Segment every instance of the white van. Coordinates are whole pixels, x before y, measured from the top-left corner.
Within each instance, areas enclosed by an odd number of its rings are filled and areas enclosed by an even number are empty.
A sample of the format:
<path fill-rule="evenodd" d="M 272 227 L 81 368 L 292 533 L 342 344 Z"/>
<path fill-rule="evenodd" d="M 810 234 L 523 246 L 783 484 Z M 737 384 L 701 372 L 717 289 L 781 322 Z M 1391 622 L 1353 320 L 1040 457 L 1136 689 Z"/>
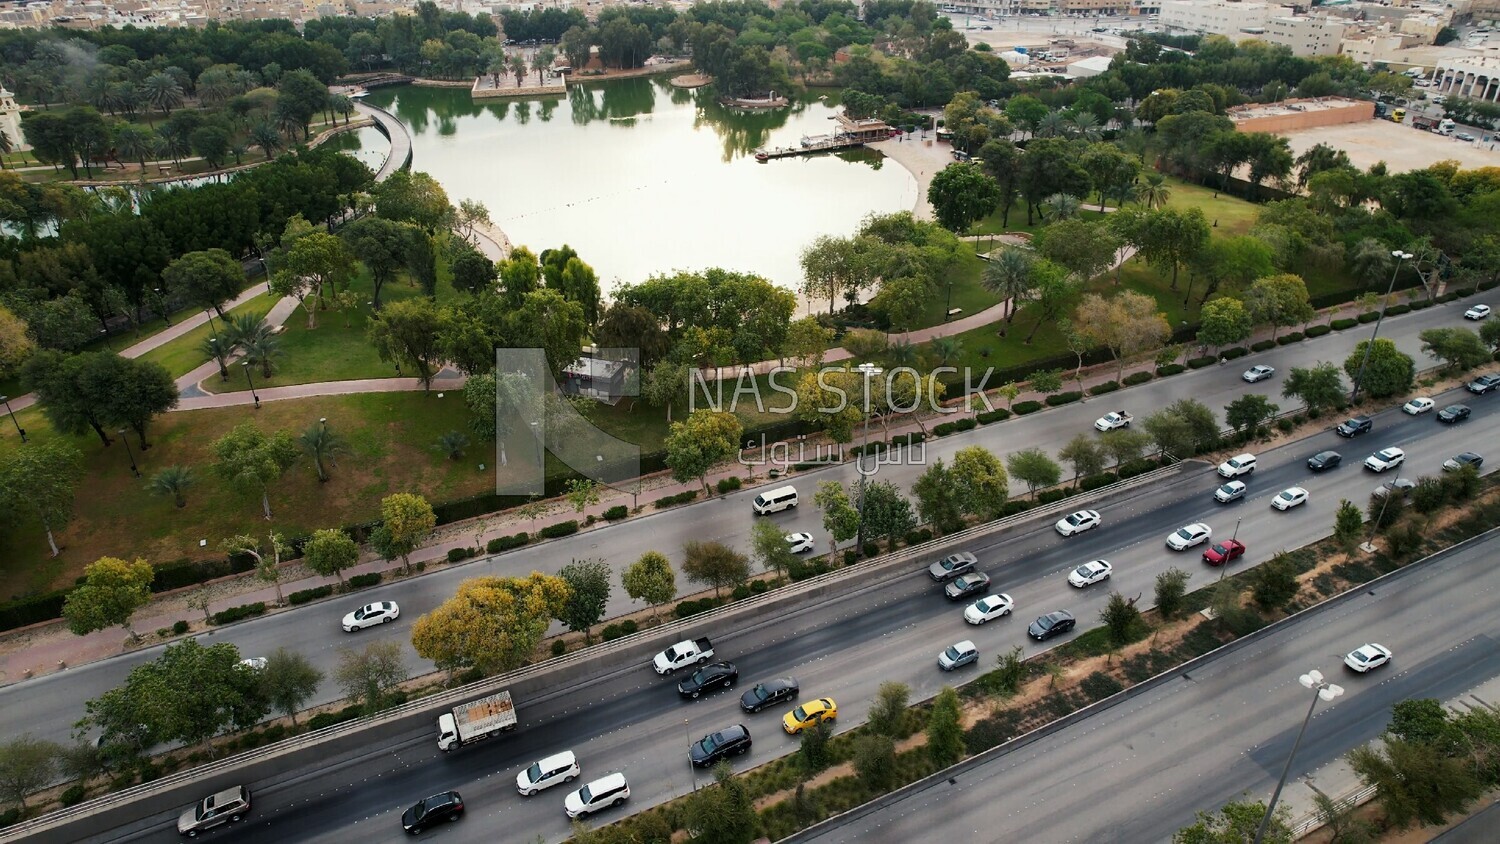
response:
<path fill-rule="evenodd" d="M 581 770 L 574 753 L 569 750 L 539 760 L 518 774 L 516 780 L 518 791 L 524 796 L 532 796 L 540 791 L 560 783 L 571 782 L 580 775 Z"/>
<path fill-rule="evenodd" d="M 1231 458 L 1218 466 L 1218 474 L 1227 478 L 1232 478 L 1251 473 L 1255 470 L 1257 461 L 1256 456 L 1252 454 L 1246 453 Z"/>
<path fill-rule="evenodd" d="M 796 488 L 789 485 L 767 491 L 756 496 L 753 502 L 753 509 L 756 515 L 765 515 L 796 507 L 798 503 L 798 494 Z"/>

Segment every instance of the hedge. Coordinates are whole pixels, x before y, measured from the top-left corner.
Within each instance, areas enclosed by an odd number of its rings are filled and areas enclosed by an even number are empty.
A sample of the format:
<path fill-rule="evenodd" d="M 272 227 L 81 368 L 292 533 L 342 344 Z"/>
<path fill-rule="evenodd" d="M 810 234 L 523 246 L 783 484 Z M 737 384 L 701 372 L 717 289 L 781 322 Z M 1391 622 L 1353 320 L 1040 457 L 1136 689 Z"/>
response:
<path fill-rule="evenodd" d="M 310 731 L 315 731 L 327 727 L 354 720 L 362 716 L 362 708 L 358 705 L 353 705 L 334 712 L 323 712 L 315 714 L 308 720 L 307 725 Z"/>
<path fill-rule="evenodd" d="M 556 538 L 570 535 L 578 532 L 579 528 L 579 523 L 575 520 L 569 520 L 544 527 L 538 531 L 539 536 L 543 538 Z"/>
<path fill-rule="evenodd" d="M 719 480 L 716 485 L 717 490 L 719 494 L 723 495 L 740 489 L 742 485 L 741 479 L 737 476 L 730 476 Z"/>
<path fill-rule="evenodd" d="M 1037 411 L 1041 409 L 1043 405 L 1039 402 L 1031 400 L 1015 403 L 1012 408 L 1013 412 L 1017 415 L 1026 415 Z"/>
<path fill-rule="evenodd" d="M 1113 392 L 1120 389 L 1120 382 L 1112 380 L 1095 386 L 1088 389 L 1088 394 L 1092 396 L 1102 395 Z"/>
<path fill-rule="evenodd" d="M 171 628 L 173 635 L 182 635 L 187 633 L 190 628 L 190 624 L 185 620 L 176 620 Z"/>
<path fill-rule="evenodd" d="M 944 437 L 956 432 L 957 428 L 955 423 L 949 422 L 943 422 L 933 427 L 932 431 L 935 436 Z"/>
<path fill-rule="evenodd" d="M 932 531 L 926 527 L 908 532 L 904 538 L 905 542 L 908 546 L 921 544 L 932 540 Z"/>
<path fill-rule="evenodd" d="M 628 517 L 628 507 L 624 505 L 617 505 L 609 508 L 604 512 L 603 517 L 606 521 L 617 521 Z"/>
<path fill-rule="evenodd" d="M 486 545 L 486 552 L 492 554 L 502 552 L 526 545 L 530 541 L 529 533 L 521 532 L 511 536 L 501 536 L 490 540 Z"/>
<path fill-rule="evenodd" d="M 383 578 L 381 572 L 373 572 L 371 573 L 352 576 L 348 579 L 348 585 L 351 590 L 372 587 L 379 584 Z"/>
<path fill-rule="evenodd" d="M 0 605 L 0 630 L 9 630 L 55 619 L 61 617 L 63 604 L 68 590 L 58 590 L 38 595 L 19 598 Z"/>
<path fill-rule="evenodd" d="M 1089 476 L 1081 480 L 1079 487 L 1081 492 L 1087 492 L 1107 486 L 1118 481 L 1117 476 L 1111 472 L 1106 472 L 1101 474 Z"/>
<path fill-rule="evenodd" d="M 318 599 L 327 597 L 333 593 L 333 585 L 326 585 L 309 589 L 301 590 L 291 593 L 287 597 L 288 603 L 292 605 L 300 605 Z"/>
<path fill-rule="evenodd" d="M 1211 355 L 1193 358 L 1188 360 L 1187 365 L 1190 368 L 1196 370 L 1215 364 L 1219 359 Z"/>
<path fill-rule="evenodd" d="M 1155 374 L 1159 377 L 1167 377 L 1182 373 L 1187 369 L 1184 365 L 1175 363 L 1164 366 L 1158 367 Z"/>
<path fill-rule="evenodd" d="M 1153 470 L 1159 467 L 1155 461 L 1149 458 L 1138 458 L 1138 459 L 1127 462 L 1120 467 L 1118 474 L 1119 480 L 1124 480 Z"/>
<path fill-rule="evenodd" d="M 1316 337 L 1320 337 L 1332 332 L 1332 328 L 1326 325 L 1315 325 L 1309 327 L 1305 333 L 1308 338 Z"/>
<path fill-rule="evenodd" d="M 1050 504 L 1062 500 L 1076 493 L 1071 486 L 1043 491 L 1037 495 L 1037 500 L 1039 504 Z"/>
<path fill-rule="evenodd" d="M 1083 394 L 1077 391 L 1069 391 L 1049 396 L 1045 399 L 1046 405 L 1054 407 L 1061 406 L 1075 402 L 1082 398 Z"/>
<path fill-rule="evenodd" d="M 1409 303 L 1410 310 L 1421 310 L 1431 307 L 1437 303 L 1433 300 L 1424 298 L 1413 301 Z"/>
<path fill-rule="evenodd" d="M 210 618 L 210 623 L 214 625 L 222 625 L 264 614 L 266 610 L 266 605 L 263 601 L 249 604 L 235 606 L 213 614 Z"/>
<path fill-rule="evenodd" d="M 1412 306 L 1403 303 L 1391 306 L 1386 309 L 1386 316 L 1394 316 L 1404 314 L 1410 312 Z"/>
<path fill-rule="evenodd" d="M 1251 348 L 1253 352 L 1263 352 L 1276 347 L 1276 341 L 1268 339 L 1266 340 L 1258 341 L 1252 344 Z"/>
<path fill-rule="evenodd" d="M 1299 332 L 1292 332 L 1277 339 L 1278 345 L 1284 346 L 1303 341 L 1304 337 L 1303 333 Z"/>
<path fill-rule="evenodd" d="M 1127 386 L 1135 386 L 1149 382 L 1154 377 L 1151 372 L 1141 371 L 1125 376 L 1122 383 Z"/>
<path fill-rule="evenodd" d="M 982 424 L 990 424 L 1008 419 L 1013 414 L 1009 410 L 1002 408 L 998 408 L 994 410 L 979 413 L 974 417 Z"/>
<path fill-rule="evenodd" d="M 892 448 L 910 447 L 910 446 L 921 443 L 926 439 L 926 435 L 919 431 L 902 435 L 898 435 L 892 439 L 890 444 Z"/>
<path fill-rule="evenodd" d="M 448 550 L 446 554 L 447 561 L 451 563 L 459 562 L 472 557 L 476 554 L 475 549 L 467 547 L 456 547 Z"/>
<path fill-rule="evenodd" d="M 959 432 L 972 430 L 977 427 L 979 423 L 974 418 L 970 417 L 970 418 L 961 419 L 954 423 L 955 427 Z"/>
<path fill-rule="evenodd" d="M 632 620 L 627 620 L 620 623 L 613 623 L 606 626 L 602 632 L 602 640 L 609 641 L 633 634 L 639 629 L 636 621 Z M 560 642 L 563 640 L 556 640 Z"/>
<path fill-rule="evenodd" d="M 155 567 L 155 576 L 151 585 L 151 592 L 163 592 L 194 585 L 225 576 L 251 571 L 255 566 L 254 558 L 248 555 L 236 554 L 226 558 L 193 561 L 185 558 Z"/>
<path fill-rule="evenodd" d="M 1244 356 L 1250 352 L 1246 348 L 1237 346 L 1226 349 L 1221 352 L 1220 357 L 1226 360 L 1232 360 Z"/>
<path fill-rule="evenodd" d="M 1345 330 L 1353 327 L 1360 323 L 1360 320 L 1355 318 L 1341 318 L 1332 320 L 1330 324 L 1334 330 Z"/>
<path fill-rule="evenodd" d="M 1379 312 L 1372 311 L 1360 314 L 1357 318 L 1357 321 L 1362 324 L 1373 322 L 1380 318 Z"/>
<path fill-rule="evenodd" d="M 713 609 L 718 606 L 718 601 L 713 597 L 696 600 L 688 600 L 678 603 L 674 611 L 677 618 L 684 618 Z"/>
<path fill-rule="evenodd" d="M 695 500 L 698 494 L 698 490 L 688 490 L 681 493 L 664 497 L 655 501 L 652 505 L 657 509 L 662 509 L 679 504 L 683 504 Z M 803 464 L 798 464 L 799 470 Z"/>

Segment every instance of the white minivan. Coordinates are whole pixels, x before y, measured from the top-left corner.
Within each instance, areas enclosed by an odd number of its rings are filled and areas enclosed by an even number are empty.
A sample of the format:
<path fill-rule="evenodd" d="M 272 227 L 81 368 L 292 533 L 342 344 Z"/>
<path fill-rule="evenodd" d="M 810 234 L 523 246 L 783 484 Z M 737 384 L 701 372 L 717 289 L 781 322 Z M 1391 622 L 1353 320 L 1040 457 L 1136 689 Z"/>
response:
<path fill-rule="evenodd" d="M 796 507 L 798 503 L 798 494 L 796 488 L 789 485 L 767 491 L 756 496 L 753 502 L 753 509 L 756 515 L 765 515 Z"/>
<path fill-rule="evenodd" d="M 1251 473 L 1255 470 L 1257 460 L 1254 454 L 1244 453 L 1231 458 L 1218 466 L 1218 474 L 1227 478 L 1232 478 Z"/>
<path fill-rule="evenodd" d="M 516 778 L 518 792 L 524 796 L 531 796 L 556 784 L 571 782 L 580 775 L 581 770 L 574 753 L 569 750 L 541 759 L 519 773 Z"/>

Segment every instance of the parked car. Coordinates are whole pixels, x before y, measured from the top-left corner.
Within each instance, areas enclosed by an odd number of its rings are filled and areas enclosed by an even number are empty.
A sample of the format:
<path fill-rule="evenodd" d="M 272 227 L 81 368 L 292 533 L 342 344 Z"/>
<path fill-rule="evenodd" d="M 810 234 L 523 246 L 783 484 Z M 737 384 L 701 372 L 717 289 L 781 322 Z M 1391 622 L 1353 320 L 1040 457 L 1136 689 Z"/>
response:
<path fill-rule="evenodd" d="M 957 552 L 931 564 L 928 570 L 930 577 L 934 580 L 940 582 L 954 578 L 973 570 L 977 563 L 977 558 L 970 552 Z"/>
<path fill-rule="evenodd" d="M 1065 537 L 1097 527 L 1101 522 L 1100 514 L 1093 510 L 1080 510 L 1069 515 L 1058 521 L 1055 526 L 1056 531 Z"/>
<path fill-rule="evenodd" d="M 980 572 L 970 572 L 950 582 L 944 589 L 946 597 L 950 600 L 958 600 L 987 590 L 990 584 L 990 578 L 987 574 Z"/>
<path fill-rule="evenodd" d="M 806 729 L 827 721 L 834 721 L 837 716 L 837 706 L 833 698 L 821 698 L 799 706 L 783 717 L 783 729 L 787 734 L 796 735 Z"/>
<path fill-rule="evenodd" d="M 787 677 L 769 680 L 759 683 L 742 694 L 740 701 L 741 710 L 751 713 L 757 713 L 766 708 L 785 701 L 796 699 L 800 691 L 799 684 L 795 678 Z"/>
<path fill-rule="evenodd" d="M 1431 411 L 1435 407 L 1435 403 L 1432 399 L 1424 397 L 1416 397 L 1407 402 L 1402 408 L 1403 412 L 1412 415 L 1419 415 Z"/>
<path fill-rule="evenodd" d="M 1306 462 L 1309 469 L 1315 472 L 1319 472 L 1335 468 L 1341 463 L 1341 455 L 1337 452 L 1329 450 L 1321 452 L 1315 455 Z"/>
<path fill-rule="evenodd" d="M 447 791 L 426 798 L 407 809 L 403 814 L 401 820 L 403 828 L 407 833 L 416 835 L 439 824 L 458 820 L 464 814 L 464 803 L 458 791 Z"/>
<path fill-rule="evenodd" d="M 751 736 L 747 728 L 742 725 L 736 725 L 708 734 L 690 747 L 689 756 L 692 764 L 697 767 L 709 767 L 721 760 L 733 755 L 741 755 L 749 751 L 752 745 Z"/>
<path fill-rule="evenodd" d="M 1108 580 L 1112 574 L 1112 566 L 1107 560 L 1093 560 L 1082 565 L 1070 572 L 1067 579 L 1070 585 L 1076 588 L 1082 588 L 1092 584 Z"/>
<path fill-rule="evenodd" d="M 728 662 L 718 662 L 706 665 L 678 684 L 678 691 L 681 696 L 696 699 L 705 693 L 722 688 L 732 688 L 738 677 L 737 667 Z"/>
<path fill-rule="evenodd" d="M 1442 468 L 1447 471 L 1455 471 L 1466 466 L 1472 467 L 1477 470 L 1483 465 L 1483 457 L 1475 452 L 1463 452 L 1444 462 Z"/>
<path fill-rule="evenodd" d="M 1276 372 L 1273 367 L 1266 365 L 1256 365 L 1242 373 L 1242 379 L 1247 382 L 1253 383 L 1270 378 Z"/>
<path fill-rule="evenodd" d="M 564 751 L 541 759 L 519 772 L 516 777 L 517 791 L 524 796 L 531 796 L 555 785 L 574 781 L 582 772 L 575 755 L 572 751 Z"/>
<path fill-rule="evenodd" d="M 226 824 L 239 822 L 249 811 L 251 805 L 249 789 L 244 786 L 236 786 L 217 792 L 180 814 L 177 824 L 178 833 L 188 837 L 196 837 L 204 831 Z"/>
<path fill-rule="evenodd" d="M 1469 418 L 1471 414 L 1471 410 L 1468 406 L 1460 404 L 1454 404 L 1446 407 L 1439 411 L 1436 418 L 1441 422 L 1450 423 L 1461 421 Z"/>
<path fill-rule="evenodd" d="M 1475 304 L 1466 310 L 1464 314 L 1464 319 L 1475 320 L 1481 320 L 1488 317 L 1491 312 L 1491 308 L 1486 304 Z"/>
<path fill-rule="evenodd" d="M 1224 484 L 1217 488 L 1214 493 L 1214 499 L 1220 503 L 1228 503 L 1242 497 L 1246 494 L 1247 488 L 1246 484 L 1236 480 Z"/>
<path fill-rule="evenodd" d="M 1216 566 L 1222 565 L 1243 556 L 1247 549 L 1243 543 L 1232 539 L 1214 544 L 1202 554 L 1202 558 L 1205 563 Z"/>
<path fill-rule="evenodd" d="M 368 604 L 356 610 L 345 615 L 342 620 L 342 627 L 345 632 L 352 632 L 392 621 L 399 617 L 400 611 L 396 602 L 389 601 Z"/>
<path fill-rule="evenodd" d="M 971 641 L 966 640 L 955 643 L 940 653 L 938 657 L 938 666 L 945 671 L 949 671 L 976 662 L 978 657 L 977 646 Z"/>
<path fill-rule="evenodd" d="M 630 796 L 630 790 L 624 774 L 616 772 L 605 776 L 591 782 L 571 793 L 565 799 L 565 811 L 569 818 L 585 817 L 605 808 L 622 805 Z"/>
<path fill-rule="evenodd" d="M 1168 536 L 1166 540 L 1167 547 L 1176 551 L 1181 551 L 1203 543 L 1211 537 L 1211 527 L 1204 523 L 1195 523 L 1183 527 Z"/>
<path fill-rule="evenodd" d="M 1059 610 L 1041 616 L 1032 622 L 1028 628 L 1028 635 L 1039 641 L 1045 640 L 1070 631 L 1075 627 L 1076 621 L 1072 614 L 1064 610 Z"/>
<path fill-rule="evenodd" d="M 1308 499 L 1308 493 L 1306 489 L 1294 486 L 1284 490 L 1272 499 L 1272 506 L 1279 510 L 1284 511 L 1306 503 Z"/>
<path fill-rule="evenodd" d="M 799 554 L 808 552 L 814 550 L 815 543 L 812 535 L 807 532 L 789 534 L 784 537 L 789 551 L 794 554 Z"/>
<path fill-rule="evenodd" d="M 1001 593 L 986 596 L 965 609 L 964 616 L 966 622 L 977 625 L 1010 614 L 1014 607 L 1014 600 L 1007 594 Z"/>
<path fill-rule="evenodd" d="M 1406 456 L 1403 449 L 1392 447 L 1384 449 L 1369 456 L 1364 462 L 1365 468 L 1379 473 L 1403 464 Z"/>
<path fill-rule="evenodd" d="M 1488 374 L 1479 376 L 1465 385 L 1467 390 L 1472 393 L 1479 394 L 1484 394 L 1494 390 L 1500 387 L 1500 374 Z"/>
<path fill-rule="evenodd" d="M 1235 456 L 1218 465 L 1217 471 L 1220 476 L 1227 478 L 1232 478 L 1253 473 L 1257 464 L 1257 459 L 1254 454 L 1244 453 Z"/>
<path fill-rule="evenodd" d="M 1372 419 L 1367 416 L 1356 416 L 1347 420 L 1336 427 L 1334 431 L 1345 438 L 1367 433 L 1372 429 Z"/>
<path fill-rule="evenodd" d="M 1359 673 L 1364 673 L 1384 665 L 1390 661 L 1393 653 L 1381 644 L 1371 643 L 1362 646 L 1348 654 L 1344 661 L 1347 667 Z"/>
<path fill-rule="evenodd" d="M 1399 492 L 1403 497 L 1416 487 L 1416 481 L 1406 478 L 1396 478 L 1380 485 L 1372 491 L 1372 495 L 1383 497 L 1393 490 Z"/>

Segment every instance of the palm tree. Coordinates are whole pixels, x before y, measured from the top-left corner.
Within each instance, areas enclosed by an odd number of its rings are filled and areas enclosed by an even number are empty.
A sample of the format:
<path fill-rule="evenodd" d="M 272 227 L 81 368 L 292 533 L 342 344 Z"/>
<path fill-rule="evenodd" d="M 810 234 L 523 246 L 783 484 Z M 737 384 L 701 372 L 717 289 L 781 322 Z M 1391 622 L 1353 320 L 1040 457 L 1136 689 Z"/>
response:
<path fill-rule="evenodd" d="M 1171 196 L 1171 187 L 1166 184 L 1165 175 L 1155 172 L 1148 172 L 1144 177 L 1138 192 L 1139 199 L 1144 206 L 1153 210 L 1159 209 L 1166 205 Z"/>
<path fill-rule="evenodd" d="M 989 291 L 1010 302 L 1006 320 L 1007 325 L 1012 323 L 1021 303 L 1032 290 L 1032 272 L 1035 258 L 1033 253 L 1018 247 L 1011 246 L 1003 249 L 986 264 L 981 275 L 981 284 Z"/>
<path fill-rule="evenodd" d="M 164 154 L 171 158 L 175 164 L 179 164 L 182 157 L 191 153 L 191 146 L 188 138 L 178 133 L 167 135 L 160 135 L 158 145 L 159 154 Z"/>
<path fill-rule="evenodd" d="M 336 468 L 336 455 L 348 452 L 348 448 L 342 437 L 328 428 L 326 419 L 312 424 L 299 437 L 299 445 L 314 461 L 319 481 L 326 482 L 329 478 L 324 466 L 325 458 Z"/>
<path fill-rule="evenodd" d="M 918 354 L 916 346 L 903 340 L 888 347 L 885 354 L 886 360 L 892 367 L 909 366 L 915 366 L 918 361 Z"/>
<path fill-rule="evenodd" d="M 231 352 L 222 339 L 212 336 L 202 338 L 197 348 L 200 353 L 218 364 L 222 380 L 227 382 L 228 376 L 225 357 Z"/>
<path fill-rule="evenodd" d="M 158 144 L 158 138 L 154 132 L 137 124 L 121 124 L 114 133 L 114 142 L 117 152 L 127 158 L 136 160 L 144 172 L 146 166 L 145 157 L 154 152 Z"/>
<path fill-rule="evenodd" d="M 273 364 L 275 359 L 284 355 L 279 338 L 271 334 L 265 335 L 242 341 L 239 346 L 244 360 L 252 365 L 260 367 L 264 378 L 270 378 L 273 373 Z"/>
<path fill-rule="evenodd" d="M 554 60 L 556 55 L 554 50 L 549 47 L 544 47 L 537 51 L 533 58 L 533 68 L 536 72 L 538 76 L 538 85 L 543 84 L 543 72 L 552 66 Z"/>
<path fill-rule="evenodd" d="M 173 465 L 165 468 L 152 477 L 148 485 L 148 489 L 155 494 L 173 496 L 176 508 L 182 508 L 186 506 L 185 492 L 196 482 L 190 467 Z"/>
<path fill-rule="evenodd" d="M 523 86 L 527 68 L 527 62 L 524 56 L 518 53 L 509 56 L 508 63 L 511 74 L 516 77 L 518 87 Z"/>
<path fill-rule="evenodd" d="M 457 460 L 461 458 L 469 444 L 469 439 L 462 431 L 452 430 L 440 436 L 434 446 L 435 449 L 447 455 L 449 460 Z"/>
<path fill-rule="evenodd" d="M 164 72 L 158 72 L 150 75 L 144 80 L 143 89 L 145 101 L 169 115 L 171 111 L 182 104 L 184 97 L 183 90 L 175 78 Z"/>
<path fill-rule="evenodd" d="M 1102 129 L 1096 116 L 1092 112 L 1082 111 L 1072 115 L 1069 119 L 1069 133 L 1074 137 L 1083 139 L 1092 142 L 1100 140 L 1102 136 Z"/>
<path fill-rule="evenodd" d="M 951 364 L 962 356 L 963 350 L 962 340 L 957 337 L 935 337 L 930 343 L 929 354 L 934 363 L 938 366 L 946 366 Z"/>
<path fill-rule="evenodd" d="M 236 314 L 225 319 L 225 329 L 222 340 L 229 349 L 242 349 L 245 344 L 256 342 L 272 335 L 272 327 L 260 316 L 253 314 Z"/>
<path fill-rule="evenodd" d="M 1069 219 L 1077 216 L 1081 207 L 1081 201 L 1076 197 L 1062 193 L 1055 193 L 1045 198 L 1041 204 L 1041 211 L 1044 218 L 1052 222 Z"/>
<path fill-rule="evenodd" d="M 129 81 L 120 81 L 111 84 L 109 95 L 117 110 L 131 118 L 137 114 L 141 107 L 143 100 L 143 94 L 139 86 Z"/>
<path fill-rule="evenodd" d="M 340 94 L 335 94 L 330 96 L 329 101 L 329 107 L 334 113 L 344 115 L 345 126 L 349 124 L 349 115 L 355 111 L 353 99 L 346 95 Z"/>
<path fill-rule="evenodd" d="M 252 144 L 263 149 L 267 160 L 271 158 L 275 152 L 281 148 L 283 144 L 281 135 L 275 127 L 263 121 L 250 129 L 250 137 Z"/>
<path fill-rule="evenodd" d="M 1068 120 L 1061 112 L 1053 110 L 1046 115 L 1038 122 L 1035 134 L 1040 137 L 1062 137 L 1067 134 Z"/>

